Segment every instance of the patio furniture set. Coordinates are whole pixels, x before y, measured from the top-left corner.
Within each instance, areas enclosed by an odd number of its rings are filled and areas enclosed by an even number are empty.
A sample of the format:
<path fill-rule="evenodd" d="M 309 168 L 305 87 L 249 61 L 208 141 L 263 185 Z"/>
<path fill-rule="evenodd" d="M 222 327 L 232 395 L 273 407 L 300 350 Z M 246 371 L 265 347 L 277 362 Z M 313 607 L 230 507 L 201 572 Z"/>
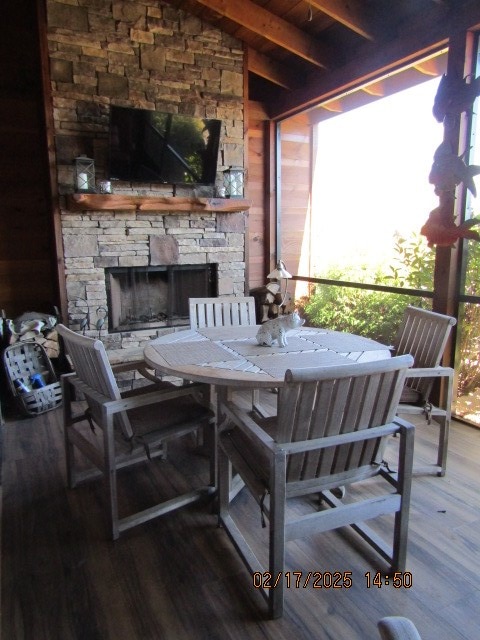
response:
<path fill-rule="evenodd" d="M 313 327 L 299 327 L 290 331 L 285 346 L 258 344 L 253 298 L 190 299 L 191 329 L 172 332 L 148 343 L 141 361 L 111 366 L 103 343 L 58 326 L 74 372 L 62 376 L 67 475 L 70 488 L 87 479 L 103 475 L 111 537 L 115 539 L 128 529 L 199 500 L 214 499 L 217 518 L 251 573 L 279 576 L 285 573 L 285 546 L 290 540 L 349 525 L 376 550 L 390 571 L 403 572 L 406 566 L 409 502 L 414 463 L 414 427 L 398 414 L 426 413 L 426 418 L 439 424 L 439 440 L 433 472 L 443 476 L 446 468 L 453 370 L 439 364 L 455 319 L 409 306 L 393 348 L 360 336 Z M 208 452 L 209 479 L 206 484 L 120 519 L 117 496 L 117 472 L 126 466 L 168 455 L 168 442 L 189 433 L 197 434 L 198 447 Z M 235 520 L 235 497 L 237 490 L 248 491 L 258 503 L 262 521 L 269 526 L 269 566 L 262 564 L 247 542 L 249 524 Z M 283 579 L 273 588 L 260 588 L 272 619 L 282 616 L 285 601 Z M 392 541 L 387 542 L 364 523 L 383 514 L 394 514 Z M 114 375 L 134 368 L 144 375 L 144 385 L 121 393 Z M 383 492 L 353 500 L 348 486 L 374 477 Z M 272 417 L 259 403 L 258 390 L 263 389 L 277 393 L 277 412 Z M 397 458 L 394 473 L 384 462 L 384 451 L 391 437 L 398 436 Z M 444 378 L 446 391 L 440 403 L 432 405 L 432 386 L 437 378 Z M 308 513 L 289 512 L 288 501 L 304 497 L 309 506 Z M 252 404 L 248 411 L 236 399 L 237 390 L 252 390 Z M 92 469 L 77 469 L 76 449 L 92 462 Z M 74 400 L 81 396 L 85 401 L 79 413 Z M 99 435 L 84 432 L 86 420 Z"/>

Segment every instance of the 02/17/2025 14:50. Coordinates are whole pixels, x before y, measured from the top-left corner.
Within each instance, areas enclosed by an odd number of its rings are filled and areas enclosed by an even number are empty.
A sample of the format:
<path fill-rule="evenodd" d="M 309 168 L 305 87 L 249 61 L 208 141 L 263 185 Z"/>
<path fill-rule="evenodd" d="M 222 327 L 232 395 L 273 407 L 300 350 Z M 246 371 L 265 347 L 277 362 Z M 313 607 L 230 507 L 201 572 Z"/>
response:
<path fill-rule="evenodd" d="M 376 573 L 366 572 L 365 575 L 367 588 L 375 587 L 380 588 L 391 584 L 395 588 L 411 588 L 413 585 L 413 577 L 411 572 L 394 572 L 390 575 L 377 571 Z"/>

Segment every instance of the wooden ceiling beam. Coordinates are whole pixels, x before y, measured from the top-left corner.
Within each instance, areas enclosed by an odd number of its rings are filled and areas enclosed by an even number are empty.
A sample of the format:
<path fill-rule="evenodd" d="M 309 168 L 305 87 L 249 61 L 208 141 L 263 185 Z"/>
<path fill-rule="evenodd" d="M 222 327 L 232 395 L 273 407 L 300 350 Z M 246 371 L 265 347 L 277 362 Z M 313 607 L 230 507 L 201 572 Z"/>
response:
<path fill-rule="evenodd" d="M 373 32 L 374 32 L 373 26 L 369 23 L 365 16 L 365 6 L 356 0 L 307 0 L 311 6 L 326 14 L 346 27 L 365 38 L 369 40 L 374 40 Z"/>
<path fill-rule="evenodd" d="M 430 58 L 430 59 L 423 61 L 417 65 L 415 65 L 415 69 L 422 73 L 426 75 L 432 76 L 434 77 L 440 75 L 439 67 L 439 63 L 437 58 Z"/>
<path fill-rule="evenodd" d="M 274 61 L 270 58 L 261 54 L 250 47 L 248 49 L 248 71 L 253 73 L 273 83 L 286 89 L 291 90 L 295 83 L 289 77 L 285 67 Z"/>
<path fill-rule="evenodd" d="M 316 79 L 313 73 L 304 84 L 293 92 L 275 97 L 275 101 L 268 105 L 270 117 L 274 120 L 280 120 L 290 116 L 366 84 L 370 81 L 416 62 L 423 57 L 430 57 L 448 45 L 448 36 L 467 30 L 475 30 L 480 28 L 480 2 L 476 0 L 462 0 L 461 7 L 454 7 L 450 5 L 432 3 L 432 9 L 424 13 L 414 22 L 409 25 L 408 33 L 401 35 L 377 48 L 372 48 L 363 56 L 359 50 L 356 57 L 330 73 L 319 75 Z"/>
<path fill-rule="evenodd" d="M 361 87 L 356 91 L 349 92 L 345 95 L 320 105 L 309 112 L 309 117 L 311 124 L 316 124 L 327 119 L 332 116 L 327 112 L 344 112 L 364 106 L 382 98 L 415 86 L 429 79 L 429 77 L 422 71 L 418 69 L 421 64 L 402 70 L 397 73 L 387 74 L 384 78 L 380 80 Z M 447 59 L 447 53 L 443 52 L 435 57 L 437 73 L 434 75 L 440 75 L 446 71 Z M 433 69 L 433 64 L 428 67 Z"/>
<path fill-rule="evenodd" d="M 283 19 L 255 4 L 250 0 L 244 0 L 240 3 L 236 0 L 197 0 L 198 3 L 222 16 L 235 22 L 240 26 L 261 36 L 318 67 L 329 68 L 329 62 L 332 58 L 332 52 L 318 41 Z"/>

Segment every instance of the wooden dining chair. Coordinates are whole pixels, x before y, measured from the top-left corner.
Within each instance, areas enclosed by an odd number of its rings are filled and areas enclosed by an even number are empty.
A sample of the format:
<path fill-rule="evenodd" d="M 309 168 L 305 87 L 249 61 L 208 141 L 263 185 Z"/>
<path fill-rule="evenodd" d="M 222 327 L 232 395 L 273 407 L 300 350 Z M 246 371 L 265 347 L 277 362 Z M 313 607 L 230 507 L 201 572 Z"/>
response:
<path fill-rule="evenodd" d="M 224 296 L 215 298 L 189 298 L 189 309 L 190 325 L 191 329 L 219 326 L 235 326 L 256 325 L 255 302 L 253 297 Z"/>
<path fill-rule="evenodd" d="M 129 370 L 141 370 L 142 362 L 128 363 L 111 368 L 103 342 L 75 333 L 60 323 L 57 328 L 75 372 L 62 375 L 67 477 L 70 489 L 83 481 L 102 476 L 105 481 L 109 520 L 112 538 L 117 539 L 121 533 L 135 526 L 213 494 L 215 481 L 213 414 L 203 400 L 206 385 L 188 384 L 180 386 L 161 381 L 153 382 L 144 380 L 145 384 L 135 389 L 120 392 L 114 375 Z M 157 456 L 166 457 L 166 443 L 170 440 L 201 429 L 206 431 L 206 442 L 210 444 L 210 484 L 176 496 L 144 510 L 120 518 L 117 497 L 117 471 L 125 467 L 142 462 L 147 463 Z M 77 469 L 75 450 L 82 453 L 93 466 L 83 471 Z M 87 410 L 75 413 L 73 400 L 79 393 L 85 398 Z M 91 424 L 94 435 L 84 428 L 86 420 Z"/>
<path fill-rule="evenodd" d="M 219 477 L 219 520 L 251 573 L 258 571 L 260 575 L 285 576 L 285 546 L 288 541 L 349 525 L 387 561 L 391 571 L 401 571 L 405 568 L 413 450 L 414 426 L 395 416 L 408 367 L 414 362 L 410 355 L 380 361 L 287 371 L 284 386 L 279 389 L 277 417 L 268 419 L 256 420 L 229 399 L 221 408 L 229 423 L 218 435 Z M 264 567 L 247 542 L 245 535 L 250 520 L 236 520 L 231 504 L 229 484 L 233 466 L 260 507 L 259 521 L 266 518 L 269 525 L 269 566 Z M 350 497 L 339 499 L 334 489 L 374 477 L 388 489 L 373 496 L 371 489 L 356 501 Z M 271 618 L 279 617 L 283 614 L 284 581 L 281 577 L 273 588 L 263 589 L 263 581 L 259 589 L 267 601 Z M 393 544 L 389 545 L 362 522 L 389 513 L 394 513 Z M 299 516 L 297 510 L 288 508 L 288 500 L 318 493 L 324 508 Z M 399 433 L 398 472 L 393 474 L 382 460 L 388 436 Z M 314 503 L 307 501 L 305 507 Z"/>
<path fill-rule="evenodd" d="M 429 424 L 433 420 L 439 428 L 436 464 L 425 467 L 415 466 L 416 473 L 434 469 L 438 476 L 443 476 L 446 471 L 449 429 L 451 420 L 451 412 L 454 370 L 440 365 L 452 328 L 456 323 L 456 319 L 450 316 L 411 306 L 405 309 L 403 320 L 398 330 L 393 349 L 395 355 L 411 354 L 414 359 L 413 367 L 408 373 L 403 393 L 400 400 L 399 413 L 403 415 L 424 415 Z M 434 383 L 440 379 L 445 381 L 439 404 L 434 404 L 431 399 Z"/>
<path fill-rule="evenodd" d="M 251 326 L 256 326 L 255 300 L 253 296 L 240 297 L 238 296 L 225 296 L 220 298 L 189 298 L 189 307 L 190 325 L 191 329 L 195 329 L 208 327 Z M 259 402 L 259 390 L 252 390 L 252 409 L 263 414 L 264 412 Z M 215 396 L 212 389 L 212 397 Z"/>

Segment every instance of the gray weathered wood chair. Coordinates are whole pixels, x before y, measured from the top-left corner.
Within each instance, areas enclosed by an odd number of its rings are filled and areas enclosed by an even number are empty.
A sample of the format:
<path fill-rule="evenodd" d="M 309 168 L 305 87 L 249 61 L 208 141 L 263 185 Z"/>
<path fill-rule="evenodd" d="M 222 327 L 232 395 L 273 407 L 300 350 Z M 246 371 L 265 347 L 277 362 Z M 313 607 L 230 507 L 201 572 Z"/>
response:
<path fill-rule="evenodd" d="M 192 383 L 180 387 L 160 380 L 125 392 L 120 392 L 114 375 L 129 370 L 138 370 L 143 362 L 129 363 L 111 368 L 103 342 L 73 332 L 63 325 L 59 325 L 58 330 L 75 372 L 62 376 L 62 386 L 64 398 L 64 421 L 68 485 L 72 488 L 82 481 L 103 475 L 106 484 L 109 520 L 113 539 L 118 538 L 121 532 L 159 516 L 206 497 L 214 491 L 215 476 L 213 443 L 214 439 L 213 428 L 214 414 L 206 406 L 208 398 L 203 403 L 203 394 L 208 387 Z M 165 456 L 167 441 L 195 431 L 205 428 L 207 441 L 210 445 L 210 485 L 201 487 L 163 502 L 145 510 L 120 518 L 117 501 L 117 470 L 130 465 L 148 461 L 157 456 Z M 84 395 L 88 407 L 86 412 L 75 415 L 72 406 L 73 390 Z M 94 467 L 83 471 L 76 470 L 75 449 L 79 450 Z M 80 423 L 87 421 L 101 430 L 101 437 L 91 438 L 85 434 L 85 423 L 81 429 Z"/>
<path fill-rule="evenodd" d="M 414 366 L 408 373 L 404 390 L 401 397 L 399 409 L 399 414 L 416 415 L 424 414 L 429 423 L 433 420 L 439 425 L 439 432 L 436 463 L 433 468 L 439 476 L 443 476 L 446 470 L 449 429 L 451 418 L 451 412 L 454 370 L 440 365 L 452 327 L 457 323 L 455 318 L 427 310 L 409 306 L 405 311 L 403 320 L 396 337 L 393 351 L 395 355 L 410 354 L 414 357 Z M 435 406 L 430 399 L 434 382 L 440 378 L 445 381 L 445 387 L 441 396 L 441 404 Z M 425 468 L 415 465 L 415 473 L 432 469 L 432 465 Z"/>
<path fill-rule="evenodd" d="M 408 618 L 401 616 L 388 616 L 379 620 L 377 624 L 381 640 L 422 640 L 413 622 Z"/>
<path fill-rule="evenodd" d="M 238 296 L 225 296 L 220 298 L 189 298 L 189 309 L 190 325 L 191 329 L 195 329 L 208 327 L 249 326 L 256 326 L 255 301 L 253 296 L 240 297 Z M 263 412 L 259 404 L 259 394 L 257 389 L 252 392 L 252 407 L 259 412 Z"/>
<path fill-rule="evenodd" d="M 189 305 L 190 327 L 194 329 L 206 327 L 221 326 L 235 326 L 256 325 L 255 306 L 254 297 L 225 296 L 218 298 L 189 298 Z"/>
<path fill-rule="evenodd" d="M 409 355 L 375 362 L 287 371 L 284 386 L 279 390 L 278 413 L 274 419 L 255 420 L 232 401 L 225 402 L 221 409 L 229 424 L 219 432 L 219 519 L 249 570 L 276 576 L 284 576 L 285 545 L 288 541 L 348 525 L 352 526 L 389 564 L 392 571 L 401 571 L 405 568 L 414 436 L 414 426 L 395 416 L 407 370 L 414 360 Z M 262 515 L 269 520 L 269 566 L 264 568 L 244 538 L 245 527 L 234 518 L 230 502 L 229 487 L 232 465 L 259 505 Z M 361 499 L 351 502 L 337 498 L 332 490 L 375 476 L 387 490 L 373 498 L 370 491 Z M 393 544 L 389 545 L 362 522 L 388 513 L 394 513 Z M 288 499 L 318 493 L 323 503 L 331 507 L 301 515 L 288 508 Z M 260 590 L 268 602 L 270 617 L 282 616 L 284 579 L 280 579 L 274 588 Z M 398 473 L 392 474 L 383 463 L 383 452 L 389 435 L 399 433 Z"/>

